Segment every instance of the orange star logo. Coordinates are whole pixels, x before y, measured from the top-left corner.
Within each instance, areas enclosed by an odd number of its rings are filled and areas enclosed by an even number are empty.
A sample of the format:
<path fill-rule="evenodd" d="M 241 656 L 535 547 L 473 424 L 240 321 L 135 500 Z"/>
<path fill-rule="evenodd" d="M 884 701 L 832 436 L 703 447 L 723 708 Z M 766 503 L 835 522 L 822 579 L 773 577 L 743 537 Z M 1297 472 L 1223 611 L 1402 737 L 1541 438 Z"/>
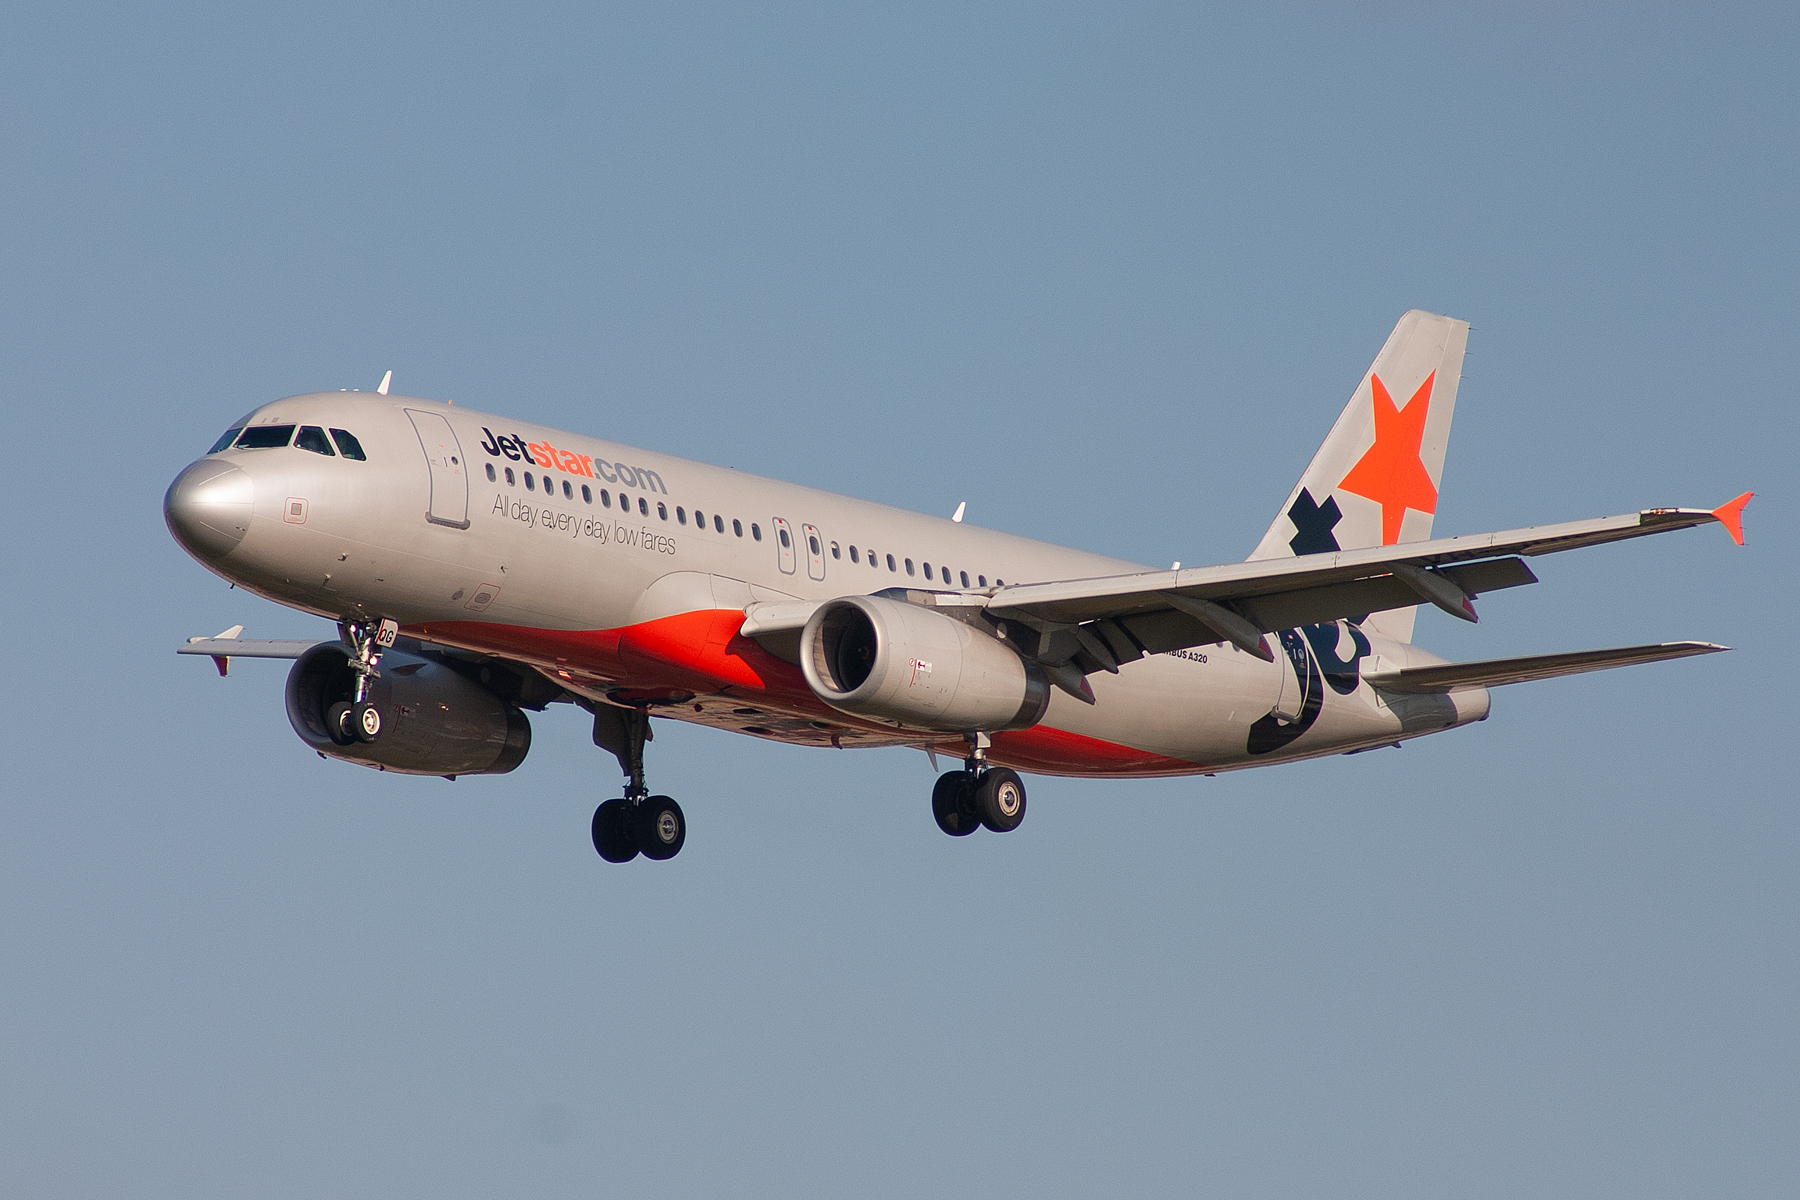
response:
<path fill-rule="evenodd" d="M 1434 514 L 1438 494 L 1421 459 L 1420 449 L 1436 372 L 1430 374 L 1403 409 L 1397 409 L 1380 377 L 1371 375 L 1375 442 L 1339 483 L 1338 489 L 1378 502 L 1382 510 L 1382 545 L 1397 543 L 1406 509 Z"/>

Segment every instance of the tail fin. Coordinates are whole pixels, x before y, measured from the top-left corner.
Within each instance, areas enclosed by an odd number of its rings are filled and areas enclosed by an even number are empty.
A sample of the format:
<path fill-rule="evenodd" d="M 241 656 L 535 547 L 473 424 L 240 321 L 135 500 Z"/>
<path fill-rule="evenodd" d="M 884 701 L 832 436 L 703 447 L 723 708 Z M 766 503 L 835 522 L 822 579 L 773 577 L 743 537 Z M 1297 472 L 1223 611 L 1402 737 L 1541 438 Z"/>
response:
<path fill-rule="evenodd" d="M 1468 331 L 1466 322 L 1413 309 L 1403 315 L 1249 561 L 1429 539 Z M 1410 641 L 1415 609 L 1407 608 L 1371 615 L 1364 626 L 1399 641 Z"/>

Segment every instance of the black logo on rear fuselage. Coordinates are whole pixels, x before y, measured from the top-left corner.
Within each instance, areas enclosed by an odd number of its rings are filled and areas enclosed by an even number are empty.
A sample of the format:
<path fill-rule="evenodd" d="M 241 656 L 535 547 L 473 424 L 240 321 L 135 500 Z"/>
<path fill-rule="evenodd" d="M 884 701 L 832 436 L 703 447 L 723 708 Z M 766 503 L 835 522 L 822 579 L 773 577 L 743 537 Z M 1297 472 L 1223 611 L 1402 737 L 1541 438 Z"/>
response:
<path fill-rule="evenodd" d="M 1340 626 L 1334 622 L 1281 631 L 1277 637 L 1294 675 L 1301 699 L 1299 713 L 1293 721 L 1283 721 L 1271 712 L 1251 725 L 1245 748 L 1250 755 L 1267 754 L 1291 744 L 1315 724 L 1323 708 L 1325 685 L 1341 696 L 1354 693 L 1359 685 L 1360 660 L 1371 651 L 1370 641 L 1355 624 L 1345 624 L 1352 643 L 1352 655 L 1347 661 L 1339 656 Z"/>

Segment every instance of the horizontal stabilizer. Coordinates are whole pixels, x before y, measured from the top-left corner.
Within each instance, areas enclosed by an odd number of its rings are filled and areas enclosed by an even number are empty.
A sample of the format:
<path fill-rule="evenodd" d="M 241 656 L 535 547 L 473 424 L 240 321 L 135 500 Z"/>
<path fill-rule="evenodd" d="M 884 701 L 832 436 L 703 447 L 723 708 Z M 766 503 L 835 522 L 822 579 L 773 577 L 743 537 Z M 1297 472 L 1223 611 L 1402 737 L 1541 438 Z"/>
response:
<path fill-rule="evenodd" d="M 1420 694 L 1445 692 L 1523 682 L 1723 651 L 1730 647 L 1705 642 L 1685 641 L 1628 647 L 1408 668 L 1397 671 L 1365 675 L 1365 680 L 1373 686 L 1391 692 Z"/>

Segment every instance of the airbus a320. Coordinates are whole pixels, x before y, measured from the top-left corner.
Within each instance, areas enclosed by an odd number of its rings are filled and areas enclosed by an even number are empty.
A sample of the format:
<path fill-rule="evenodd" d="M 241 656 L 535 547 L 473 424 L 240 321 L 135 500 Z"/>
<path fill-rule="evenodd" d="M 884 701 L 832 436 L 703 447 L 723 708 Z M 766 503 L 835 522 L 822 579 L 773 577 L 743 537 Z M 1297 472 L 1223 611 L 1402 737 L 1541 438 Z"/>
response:
<path fill-rule="evenodd" d="M 239 419 L 168 487 L 163 510 L 173 537 L 202 565 L 241 588 L 337 623 L 339 638 L 315 642 L 245 640 L 239 627 L 179 647 L 227 669 L 231 657 L 293 658 L 284 693 L 293 731 L 320 756 L 393 772 L 451 777 L 511 772 L 532 744 L 528 712 L 570 702 L 593 714 L 593 741 L 619 759 L 623 793 L 598 804 L 590 832 L 607 862 L 674 858 L 688 834 L 681 806 L 649 789 L 644 762 L 655 716 L 796 744 L 845 749 L 905 745 L 960 761 L 931 791 L 935 822 L 950 836 L 1016 830 L 1026 814 L 1025 774 L 1101 777 L 1200 775 L 1379 748 L 1486 719 L 1495 686 L 1726 649 L 1698 640 L 1452 664 L 1412 644 L 1416 608 L 1425 603 L 1473 622 L 1477 595 L 1537 582 L 1527 558 L 1718 522 L 1742 545 L 1745 494 L 1717 508 L 1667 508 L 1512 531 L 1431 538 L 1468 325 L 1417 310 L 1403 316 L 1254 551 L 1244 562 L 1163 570 L 984 529 L 960 519 L 925 515 L 390 391 L 314 393 L 273 401 Z"/>

